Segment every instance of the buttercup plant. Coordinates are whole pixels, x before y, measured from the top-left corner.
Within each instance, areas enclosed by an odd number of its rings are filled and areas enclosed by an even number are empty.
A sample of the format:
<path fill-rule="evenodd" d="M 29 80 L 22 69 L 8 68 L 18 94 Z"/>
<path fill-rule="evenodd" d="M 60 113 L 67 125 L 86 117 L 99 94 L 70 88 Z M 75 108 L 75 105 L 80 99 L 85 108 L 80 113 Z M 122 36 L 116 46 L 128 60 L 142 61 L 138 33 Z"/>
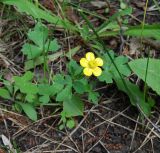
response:
<path fill-rule="evenodd" d="M 142 25 L 130 26 L 128 24 L 129 19 L 124 17 L 132 14 L 132 8 L 121 6 L 121 9 L 106 20 L 103 19 L 97 14 L 82 9 L 75 3 L 65 2 L 66 6 L 73 7 L 77 10 L 85 22 L 85 26 L 81 26 L 81 24 L 75 24 L 66 18 L 65 11 L 62 7 L 63 17 L 59 17 L 46 9 L 40 5 L 29 0 L 25 1 L 25 6 L 23 0 L 0 0 L 5 4 L 12 5 L 16 7 L 18 11 L 31 15 L 36 23 L 34 28 L 29 30 L 27 34 L 27 41 L 23 45 L 21 51 L 26 56 L 25 67 L 24 66 L 25 73 L 20 76 L 14 76 L 11 82 L 2 78 L 4 76 L 0 77 L 0 97 L 11 101 L 14 105 L 14 110 L 21 112 L 23 111 L 31 120 L 36 121 L 40 115 L 38 115 L 37 108 L 49 105 L 59 108 L 61 118 L 59 123 L 61 130 L 66 126 L 71 129 L 76 125 L 74 121 L 74 116 L 84 116 L 85 103 L 84 99 L 96 105 L 103 100 L 105 93 L 101 94 L 101 90 L 96 89 L 103 84 L 109 84 L 113 83 L 117 85 L 118 89 L 126 93 L 129 97 L 132 105 L 140 107 L 143 113 L 148 116 L 151 114 L 151 110 L 155 103 L 150 93 L 147 95 L 148 90 L 147 86 L 152 88 L 160 96 L 159 76 L 160 66 L 160 60 L 149 58 L 138 59 L 130 61 L 129 56 L 120 55 L 116 55 L 116 51 L 111 50 L 103 41 L 105 37 L 121 35 L 136 37 L 149 37 L 160 40 L 160 25 L 156 24 L 150 25 L 143 23 L 143 31 L 142 29 Z M 96 57 L 93 52 L 87 52 L 84 57 L 82 57 L 79 64 L 72 59 L 72 55 L 75 55 L 84 45 L 75 46 L 69 43 L 69 51 L 64 50 L 63 42 L 58 42 L 58 39 L 54 38 L 53 30 L 58 37 L 59 31 L 57 34 L 57 26 L 72 33 L 76 36 L 80 37 L 86 46 L 91 46 L 93 50 L 99 51 L 104 58 Z M 142 91 L 133 81 L 131 73 L 133 72 L 145 82 L 144 93 Z M 68 62 L 61 66 L 60 72 L 52 67 L 54 61 L 57 62 L 55 65 L 57 68 L 58 60 L 65 57 Z M 88 14 L 102 19 L 96 28 L 88 18 Z M 54 24 L 54 30 L 52 25 L 50 30 L 42 21 L 45 20 L 49 23 Z M 43 81 L 41 77 L 37 77 L 41 71 L 39 71 L 43 66 Z M 93 76 L 97 77 L 97 79 L 91 79 L 87 77 Z M 120 0 L 121 4 L 124 0 Z M 32 72 L 34 68 L 35 75 L 33 72 Z M 119 43 L 116 48 L 118 49 Z M 121 33 L 123 27 L 123 33 Z"/>
<path fill-rule="evenodd" d="M 85 56 L 85 58 L 81 58 L 80 63 L 81 66 L 84 67 L 83 71 L 84 75 L 89 76 L 93 75 L 92 74 L 97 77 L 101 75 L 102 73 L 102 69 L 99 67 L 103 66 L 103 61 L 102 59 L 98 57 L 99 58 L 95 58 L 95 57 L 94 53 L 90 52 L 87 52 Z"/>

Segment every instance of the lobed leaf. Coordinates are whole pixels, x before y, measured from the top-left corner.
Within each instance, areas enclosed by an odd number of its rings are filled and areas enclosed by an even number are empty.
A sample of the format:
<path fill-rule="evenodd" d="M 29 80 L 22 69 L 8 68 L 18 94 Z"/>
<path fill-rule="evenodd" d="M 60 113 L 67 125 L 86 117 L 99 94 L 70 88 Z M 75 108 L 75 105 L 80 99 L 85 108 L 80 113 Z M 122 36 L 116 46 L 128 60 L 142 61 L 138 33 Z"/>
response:
<path fill-rule="evenodd" d="M 43 49 L 43 45 L 44 45 L 48 37 L 48 29 L 45 25 L 40 22 L 38 22 L 34 28 L 34 30 L 30 30 L 28 33 L 28 38 L 33 41 L 36 45 L 40 47 L 40 49 Z"/>

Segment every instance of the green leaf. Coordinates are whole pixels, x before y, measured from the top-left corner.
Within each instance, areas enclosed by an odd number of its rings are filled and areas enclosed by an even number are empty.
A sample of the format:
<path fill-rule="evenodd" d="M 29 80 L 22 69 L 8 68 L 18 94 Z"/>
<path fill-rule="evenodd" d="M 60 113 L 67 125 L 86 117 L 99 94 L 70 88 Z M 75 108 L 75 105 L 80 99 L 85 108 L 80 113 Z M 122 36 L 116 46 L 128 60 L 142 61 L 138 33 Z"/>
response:
<path fill-rule="evenodd" d="M 52 93 L 52 87 L 48 84 L 39 84 L 38 87 L 38 93 L 41 95 L 51 95 Z"/>
<path fill-rule="evenodd" d="M 131 71 L 127 63 L 128 63 L 128 58 L 124 56 L 119 56 L 115 58 L 114 61 L 120 73 L 125 76 L 129 76 L 131 73 Z M 115 76 L 120 77 L 114 65 L 112 64 L 110 68 L 111 73 Z"/>
<path fill-rule="evenodd" d="M 39 99 L 39 100 L 42 104 L 46 104 L 50 101 L 50 97 L 47 95 L 42 95 L 44 96 L 40 96 Z"/>
<path fill-rule="evenodd" d="M 112 76 L 112 74 L 108 71 L 110 70 L 105 69 L 102 73 L 102 75 L 97 78 L 101 81 L 105 81 L 107 83 L 113 83 Z"/>
<path fill-rule="evenodd" d="M 48 28 L 40 22 L 39 22 L 35 25 L 34 29 L 29 31 L 28 34 L 28 38 L 31 40 L 38 46 L 42 49 L 43 49 L 45 43 L 48 37 Z"/>
<path fill-rule="evenodd" d="M 34 68 L 39 65 L 43 64 L 44 62 L 44 57 L 40 56 L 41 57 L 37 57 L 37 58 L 33 60 L 29 60 L 25 62 L 25 69 L 24 67 L 25 71 L 27 71 Z"/>
<path fill-rule="evenodd" d="M 90 33 L 88 25 L 82 25 L 82 29 L 80 30 L 80 34 L 82 38 L 86 41 L 88 41 L 90 37 Z"/>
<path fill-rule="evenodd" d="M 4 83 L 5 87 L 12 96 L 13 93 L 13 86 L 11 82 L 7 80 L 3 80 L 3 85 Z"/>
<path fill-rule="evenodd" d="M 28 38 L 34 42 L 34 45 L 27 43 L 24 44 L 22 48 L 22 50 L 23 54 L 27 55 L 28 60 L 29 59 L 33 59 L 39 57 L 45 50 L 45 46 L 48 36 L 48 30 L 46 26 L 39 22 L 35 25 L 34 29 L 29 31 L 28 34 Z M 48 41 L 49 43 L 49 40 Z"/>
<path fill-rule="evenodd" d="M 63 75 L 61 74 L 57 74 L 53 77 L 53 81 L 57 83 L 65 85 L 64 84 L 66 83 Z"/>
<path fill-rule="evenodd" d="M 1 0 L 1 2 L 3 2 L 5 4 L 11 5 L 15 5 L 18 9 L 20 12 L 24 12 L 28 14 L 29 15 L 33 16 L 36 19 L 43 19 L 49 22 L 49 23 L 53 23 L 53 24 L 58 26 L 58 27 L 67 29 L 73 31 L 78 31 L 77 28 L 72 25 L 68 20 L 60 18 L 59 16 L 52 14 L 50 14 L 52 13 L 46 10 L 43 10 L 36 5 L 32 2 L 31 2 L 28 0 Z"/>
<path fill-rule="evenodd" d="M 26 101 L 30 102 L 34 102 L 35 98 L 35 95 L 31 94 L 27 94 L 26 97 Z"/>
<path fill-rule="evenodd" d="M 17 82 L 17 79 L 15 85 L 19 88 L 22 93 L 31 94 L 36 94 L 38 91 L 38 89 L 36 85 L 29 82 L 26 82 L 19 80 L 19 82 Z"/>
<path fill-rule="evenodd" d="M 20 78 L 24 81 L 28 81 L 32 80 L 34 75 L 33 74 L 31 71 L 26 72 L 22 77 L 15 77 L 17 78 L 21 79 Z"/>
<path fill-rule="evenodd" d="M 147 73 L 147 77 L 146 82 L 148 85 L 149 86 L 160 95 L 160 61 L 159 59 L 155 59 L 149 58 L 148 68 Z M 147 58 L 143 58 L 145 59 L 137 59 L 130 62 L 129 61 L 129 65 L 134 73 L 140 78 L 144 81 L 145 81 L 146 70 L 147 66 Z"/>
<path fill-rule="evenodd" d="M 68 63 L 68 67 L 69 73 L 73 76 L 79 75 L 82 71 L 82 67 L 80 67 L 79 63 L 78 65 L 76 61 L 72 60 Z"/>
<path fill-rule="evenodd" d="M 26 114 L 31 120 L 36 121 L 37 119 L 37 113 L 34 107 L 32 107 L 34 106 L 28 103 L 25 103 L 17 102 L 22 108 L 23 110 Z"/>
<path fill-rule="evenodd" d="M 99 93 L 97 92 L 91 91 L 88 93 L 88 97 L 89 101 L 90 101 L 95 104 L 99 104 L 98 103 L 99 98 L 98 100 L 99 97 Z"/>
<path fill-rule="evenodd" d="M 110 17 L 109 20 L 105 21 L 102 25 L 98 27 L 97 31 L 99 34 L 99 32 L 103 33 L 105 29 L 107 29 L 109 24 L 114 23 L 115 20 L 118 20 L 116 19 L 126 15 L 130 15 L 132 12 L 132 7 L 129 7 L 123 10 L 121 10 Z"/>
<path fill-rule="evenodd" d="M 33 59 L 41 55 L 42 51 L 43 50 L 38 47 L 34 45 L 27 43 L 25 44 L 24 44 L 21 51 L 22 51 L 24 55 L 27 55 L 27 59 Z"/>
<path fill-rule="evenodd" d="M 29 81 L 31 81 L 33 77 L 33 73 L 32 73 L 29 71 L 25 73 L 24 76 L 18 77 L 20 76 L 15 76 L 13 77 L 15 82 L 15 86 L 19 89 L 21 89 L 19 90 L 23 93 L 30 94 L 37 94 L 38 90 L 37 86 L 34 84 Z"/>
<path fill-rule="evenodd" d="M 80 46 L 76 46 L 76 47 L 69 50 L 65 55 L 67 57 L 71 60 L 72 59 L 72 55 L 73 56 L 80 50 L 81 46 L 79 45 Z"/>
<path fill-rule="evenodd" d="M 141 37 L 141 36 L 145 37 L 154 38 L 158 40 L 160 40 L 160 24 L 155 24 L 151 25 L 145 25 L 143 30 L 142 31 L 142 27 L 141 25 L 137 26 L 128 27 L 130 28 L 124 32 L 124 34 L 130 36 L 134 36 Z"/>
<path fill-rule="evenodd" d="M 63 111 L 66 112 L 66 117 L 71 117 L 76 116 L 83 115 L 84 107 L 84 105 L 80 98 L 81 97 L 76 96 L 78 95 L 73 95 L 72 98 L 68 99 L 68 100 L 66 99 L 64 100 L 63 105 Z"/>
<path fill-rule="evenodd" d="M 50 51 L 54 52 L 58 50 L 61 47 L 58 44 L 57 40 L 55 39 L 51 41 L 52 40 L 47 39 L 48 37 L 48 30 L 46 26 L 39 22 L 35 25 L 35 26 L 33 30 L 28 32 L 28 38 L 34 42 L 34 45 L 29 43 L 25 43 L 23 46 L 21 51 L 22 51 L 24 55 L 27 55 L 27 59 L 29 59 L 29 61 L 25 62 L 25 69 L 27 69 L 27 70 L 35 67 L 36 66 L 41 64 L 44 63 L 44 53 L 46 53 Z M 57 54 L 55 56 L 53 55 L 49 55 L 45 54 L 47 60 L 51 60 L 52 61 L 54 60 L 53 57 L 55 58 Z M 59 54 L 58 58 L 60 56 Z M 32 60 L 33 59 L 35 60 Z"/>
<path fill-rule="evenodd" d="M 75 121 L 72 119 L 68 120 L 67 121 L 66 126 L 70 129 L 74 128 L 75 126 Z"/>
<path fill-rule="evenodd" d="M 83 78 L 83 79 L 78 80 L 74 81 L 73 86 L 73 87 L 77 93 L 82 94 L 85 92 L 87 92 L 89 87 L 87 80 Z"/>
<path fill-rule="evenodd" d="M 72 87 L 68 85 L 68 86 L 65 87 L 61 92 L 57 94 L 56 101 L 63 101 L 71 99 L 72 95 L 72 89 L 71 91 Z"/>
<path fill-rule="evenodd" d="M 11 97 L 9 91 L 4 88 L 0 88 L 0 97 L 4 98 L 5 99 L 11 99 Z"/>
<path fill-rule="evenodd" d="M 45 50 L 48 51 L 55 52 L 59 50 L 60 49 L 60 45 L 58 43 L 56 39 L 55 39 L 51 41 L 47 41 L 47 43 L 45 45 Z"/>
<path fill-rule="evenodd" d="M 65 128 L 65 124 L 61 124 L 60 126 L 59 124 L 59 130 L 61 130 L 61 131 Z"/>
<path fill-rule="evenodd" d="M 121 79 L 115 78 L 114 79 L 118 87 L 118 89 L 126 93 L 129 97 L 132 105 L 136 106 L 139 105 L 140 107 L 147 116 L 149 116 L 151 112 L 151 108 L 153 107 L 153 100 L 150 98 L 147 99 L 147 101 L 145 101 L 143 92 L 141 92 L 138 86 L 134 84 L 127 80 L 124 80 L 127 86 L 127 89 L 124 85 Z"/>
<path fill-rule="evenodd" d="M 58 92 L 62 92 L 61 91 L 64 87 L 64 85 L 63 84 L 55 83 L 51 86 L 52 92 L 51 96 L 55 96 L 53 95 L 60 93 Z"/>
<path fill-rule="evenodd" d="M 103 69 L 104 69 L 101 76 L 100 76 L 97 78 L 101 81 L 105 81 L 107 83 L 112 83 L 113 81 L 113 77 L 120 77 L 118 72 L 111 60 L 107 53 L 105 53 L 104 56 L 104 62 Z M 128 58 L 124 56 L 121 56 L 115 57 L 115 55 L 113 51 L 109 51 L 109 53 L 111 56 L 120 73 L 124 76 L 129 76 L 131 73 L 131 71 L 128 65 Z"/>
<path fill-rule="evenodd" d="M 56 82 L 55 83 L 51 85 L 47 84 L 39 84 L 38 87 L 38 92 L 40 95 L 44 95 L 47 96 L 45 95 L 52 96 L 53 96 L 58 93 L 63 89 L 64 85 Z"/>
<path fill-rule="evenodd" d="M 115 55 L 115 54 L 111 49 L 109 52 L 108 50 L 108 54 L 106 52 L 104 55 L 104 67 L 108 66 L 109 67 L 112 63 L 112 62 L 109 56 L 108 56 L 109 53 L 112 58 L 114 61 Z"/>
<path fill-rule="evenodd" d="M 116 29 L 117 30 L 118 29 L 119 30 L 120 27 L 119 26 L 118 24 L 117 21 L 112 21 L 112 22 L 110 22 L 110 23 L 106 24 L 106 26 L 105 26 L 101 29 L 98 32 L 99 35 L 102 36 L 103 35 L 103 32 L 106 32 L 106 30 L 113 30 L 113 29 Z M 108 31 L 111 32 L 111 31 Z M 107 34 L 107 33 L 106 33 Z M 114 34 L 114 33 L 113 34 Z M 102 35 L 101 35 L 102 34 Z M 107 35 L 106 36 L 107 36 Z"/>
<path fill-rule="evenodd" d="M 72 79 L 70 75 L 65 75 L 65 84 L 69 86 L 72 86 Z"/>
<path fill-rule="evenodd" d="M 64 123 L 66 123 L 67 119 L 66 121 L 66 113 L 67 112 L 63 111 L 60 113 L 61 117 L 61 121 Z"/>
<path fill-rule="evenodd" d="M 37 57 L 37 58 L 33 60 L 29 60 L 25 62 L 25 71 L 35 68 L 35 67 L 44 63 L 44 56 L 41 56 Z M 62 52 L 58 52 L 51 55 L 48 55 L 47 58 L 48 61 L 54 61 L 62 55 Z"/>
<path fill-rule="evenodd" d="M 58 97 L 62 95 L 63 97 L 63 92 L 68 92 L 70 91 L 66 91 L 69 90 L 69 86 L 71 89 L 72 81 L 71 83 L 69 82 L 73 80 L 69 80 L 70 81 L 66 82 L 67 80 L 65 80 L 63 75 L 61 74 L 56 74 L 53 78 L 53 85 L 51 86 L 52 94 L 51 95 L 53 96 L 57 94 L 59 95 L 57 95 Z M 65 87 L 68 89 L 63 89 L 66 84 L 67 84 L 69 85 Z M 62 93 L 60 92 L 63 91 Z M 69 95 L 68 96 L 69 98 Z"/>
<path fill-rule="evenodd" d="M 160 40 L 160 34 L 159 36 L 160 30 L 160 24 L 153 24 L 151 25 L 145 25 L 143 31 L 142 29 L 142 25 L 135 26 L 125 27 L 127 29 L 122 33 L 127 36 L 142 37 L 140 36 L 144 37 L 153 38 L 159 40 Z M 107 29 L 106 27 L 102 27 L 102 29 L 99 29 L 103 32 L 99 33 L 99 35 L 100 37 L 115 36 L 119 34 L 119 29 L 115 29 L 115 31 L 105 31 L 103 30 Z M 92 36 L 93 39 L 96 36 Z M 109 24 L 104 25 L 106 26 Z"/>

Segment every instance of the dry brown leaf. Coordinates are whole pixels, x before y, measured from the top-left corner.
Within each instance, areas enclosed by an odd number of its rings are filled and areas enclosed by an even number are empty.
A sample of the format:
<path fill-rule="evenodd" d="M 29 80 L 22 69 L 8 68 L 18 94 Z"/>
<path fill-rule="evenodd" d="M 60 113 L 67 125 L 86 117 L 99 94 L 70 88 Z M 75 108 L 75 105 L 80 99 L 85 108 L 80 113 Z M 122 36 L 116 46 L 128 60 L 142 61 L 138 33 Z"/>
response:
<path fill-rule="evenodd" d="M 13 153 L 17 153 L 17 152 L 14 148 L 9 138 L 8 138 L 4 135 L 2 133 L 1 138 L 4 145 L 5 146 Z"/>
<path fill-rule="evenodd" d="M 141 1 L 134 1 L 134 4 L 139 8 L 144 8 L 145 6 L 145 2 Z"/>
<path fill-rule="evenodd" d="M 13 74 L 10 72 L 8 72 L 4 74 L 4 79 L 12 83 L 14 82 L 13 78 Z"/>
<path fill-rule="evenodd" d="M 53 11 L 52 12 L 56 9 L 55 8 L 53 0 L 40 0 L 41 5 L 42 5 L 49 10 Z"/>
<path fill-rule="evenodd" d="M 31 124 L 31 123 L 27 117 L 21 115 L 10 111 L 4 111 L 6 110 L 3 111 L 2 109 L 3 113 L 4 114 L 0 114 L 0 121 L 4 120 L 2 119 L 7 119 L 11 121 L 20 126 L 26 126 L 30 124 Z"/>
<path fill-rule="evenodd" d="M 0 153 L 7 153 L 2 149 L 0 148 Z"/>
<path fill-rule="evenodd" d="M 134 55 L 138 53 L 139 54 L 141 46 L 140 40 L 136 38 L 131 38 L 129 46 L 130 46 L 129 54 L 132 55 Z"/>
<path fill-rule="evenodd" d="M 7 57 L 6 57 L 2 54 L 0 52 L 0 66 L 3 67 L 8 68 L 10 65 L 9 61 L 8 63 Z"/>
<path fill-rule="evenodd" d="M 99 9 L 104 7 L 108 4 L 106 2 L 97 0 L 98 1 L 94 1 L 90 3 L 95 7 L 99 8 Z"/>
<path fill-rule="evenodd" d="M 66 11 L 65 11 L 67 19 L 74 23 L 78 23 L 79 22 L 79 18 L 76 14 L 75 10 L 70 7 L 67 7 Z"/>

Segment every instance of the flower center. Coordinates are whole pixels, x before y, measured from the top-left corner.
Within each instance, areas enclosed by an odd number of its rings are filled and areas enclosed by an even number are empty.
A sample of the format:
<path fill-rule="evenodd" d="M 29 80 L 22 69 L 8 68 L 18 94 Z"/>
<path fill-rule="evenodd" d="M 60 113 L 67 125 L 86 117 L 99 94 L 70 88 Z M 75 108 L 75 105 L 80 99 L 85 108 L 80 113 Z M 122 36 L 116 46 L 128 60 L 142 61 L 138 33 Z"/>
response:
<path fill-rule="evenodd" d="M 97 64 L 95 60 L 91 60 L 93 61 L 89 61 L 89 63 L 88 63 L 90 68 L 93 69 L 97 67 Z"/>

